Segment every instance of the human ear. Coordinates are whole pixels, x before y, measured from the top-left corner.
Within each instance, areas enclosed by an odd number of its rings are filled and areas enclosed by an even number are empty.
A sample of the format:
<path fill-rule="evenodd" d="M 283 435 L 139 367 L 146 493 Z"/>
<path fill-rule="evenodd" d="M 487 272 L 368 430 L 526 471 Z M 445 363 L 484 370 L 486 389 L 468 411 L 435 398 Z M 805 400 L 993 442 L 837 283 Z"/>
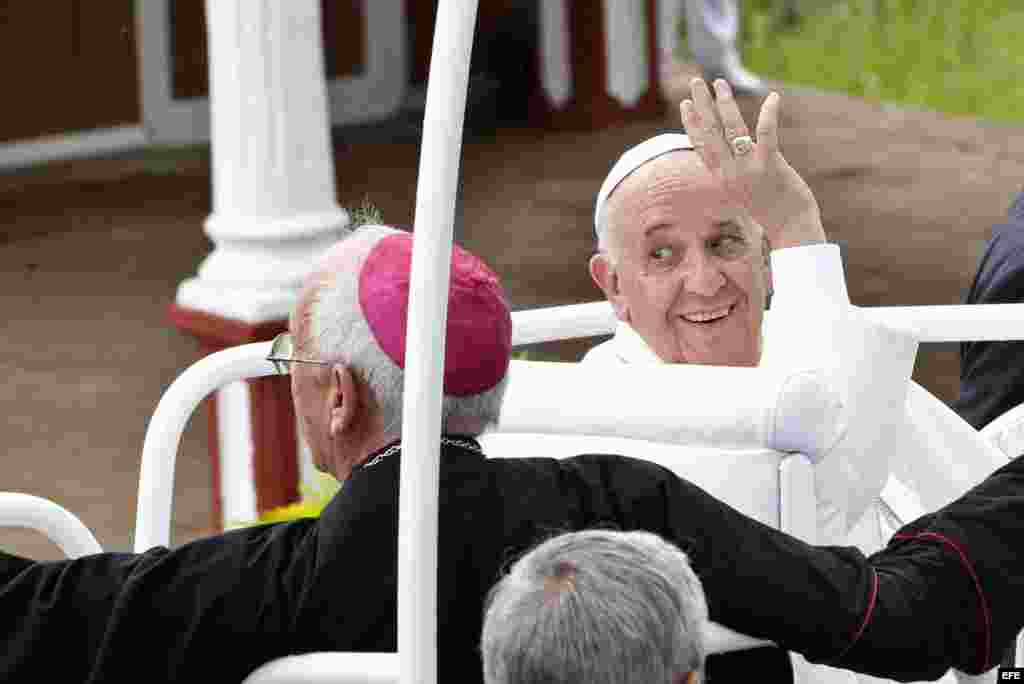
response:
<path fill-rule="evenodd" d="M 629 317 L 628 306 L 619 286 L 619 278 L 614 265 L 606 253 L 600 252 L 592 256 L 589 263 L 589 270 L 592 278 L 596 285 L 601 289 L 612 306 L 618 319 L 628 323 Z"/>
<path fill-rule="evenodd" d="M 334 364 L 331 368 L 331 382 L 327 400 L 329 404 L 328 408 L 329 416 L 328 426 L 330 436 L 335 439 L 352 428 L 355 423 L 359 400 L 355 378 L 349 367 L 343 364 Z"/>

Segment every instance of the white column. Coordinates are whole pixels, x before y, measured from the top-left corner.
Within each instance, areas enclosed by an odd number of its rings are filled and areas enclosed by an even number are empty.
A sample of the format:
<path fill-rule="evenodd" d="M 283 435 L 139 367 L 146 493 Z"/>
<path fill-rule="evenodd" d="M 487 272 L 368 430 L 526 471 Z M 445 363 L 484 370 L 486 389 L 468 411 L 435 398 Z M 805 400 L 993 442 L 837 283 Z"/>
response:
<path fill-rule="evenodd" d="M 568 7 L 563 0 L 553 1 L 540 2 L 539 15 L 541 71 L 542 87 L 556 109 L 560 109 L 564 107 L 572 95 L 573 83 L 571 50 L 568 23 Z"/>
<path fill-rule="evenodd" d="M 194 335 L 227 345 L 252 342 L 255 329 L 280 329 L 292 309 L 302 282 L 320 253 L 342 236 L 349 226 L 348 214 L 337 205 L 325 79 L 319 0 L 209 0 L 206 4 L 209 54 L 213 211 L 203 226 L 214 246 L 196 274 L 179 285 L 176 302 L 178 310 L 206 317 L 204 325 L 186 325 Z M 275 421 L 268 408 L 251 404 L 248 384 L 238 383 L 219 390 L 216 401 L 221 506 L 224 524 L 253 520 L 259 499 L 257 475 L 271 459 L 295 458 L 295 452 L 285 453 L 276 445 L 262 443 L 250 422 L 256 414 Z M 260 401 L 271 399 L 265 391 Z"/>
<path fill-rule="evenodd" d="M 177 293 L 177 305 L 250 324 L 286 318 L 315 256 L 344 233 L 349 217 L 336 203 L 322 48 L 319 0 L 210 0 L 206 5 L 210 70 L 213 212 L 204 225 L 215 247 L 199 268 L 198 276 L 182 282 Z"/>
<path fill-rule="evenodd" d="M 645 2 L 617 2 L 605 0 L 603 6 L 606 41 L 606 91 L 625 107 L 634 107 L 649 86 L 648 71 L 648 31 Z"/>

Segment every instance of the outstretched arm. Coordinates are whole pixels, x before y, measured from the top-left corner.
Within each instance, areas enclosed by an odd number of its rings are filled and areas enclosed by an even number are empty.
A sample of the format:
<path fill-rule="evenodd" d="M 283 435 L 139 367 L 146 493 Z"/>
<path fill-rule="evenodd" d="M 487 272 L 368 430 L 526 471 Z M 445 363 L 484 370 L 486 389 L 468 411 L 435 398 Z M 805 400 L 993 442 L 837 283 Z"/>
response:
<path fill-rule="evenodd" d="M 150 669 L 147 681 L 217 680 L 238 682 L 267 660 L 287 654 L 289 632 L 296 601 L 290 600 L 306 571 L 288 550 L 297 545 L 288 536 L 301 533 L 301 524 L 251 528 L 196 541 L 173 550 L 156 547 L 141 554 L 103 553 L 65 561 L 37 562 L 0 555 L 0 681 L 123 681 L 137 675 L 140 662 Z"/>
<path fill-rule="evenodd" d="M 1024 556 L 1018 547 L 1024 535 L 1024 456 L 1003 467 L 957 501 L 903 528 L 887 548 L 867 557 L 852 547 L 815 547 L 747 518 L 689 483 L 680 480 L 667 491 L 669 536 L 684 542 L 708 596 L 711 619 L 749 635 L 770 640 L 815 662 L 903 681 L 939 678 L 949 667 L 976 675 L 994 667 L 994 654 L 1004 653 L 1024 625 L 1024 615 L 1017 606 L 1024 591 Z"/>

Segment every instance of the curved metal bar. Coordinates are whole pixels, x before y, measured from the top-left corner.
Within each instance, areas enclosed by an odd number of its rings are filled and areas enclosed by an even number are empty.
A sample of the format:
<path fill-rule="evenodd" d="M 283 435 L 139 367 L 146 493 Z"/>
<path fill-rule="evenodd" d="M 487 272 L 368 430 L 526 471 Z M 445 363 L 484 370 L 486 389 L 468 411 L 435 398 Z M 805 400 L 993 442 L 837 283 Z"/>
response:
<path fill-rule="evenodd" d="M 102 548 L 92 533 L 77 516 L 55 502 L 39 497 L 22 493 L 0 492 L 0 526 L 21 527 L 31 529 L 43 534 L 57 545 L 70 559 L 102 552 Z"/>
<path fill-rule="evenodd" d="M 982 305 L 950 305 L 859 307 L 872 321 L 892 327 L 912 327 L 921 343 L 1024 340 L 1024 304 L 986 304 Z M 614 313 L 606 300 L 586 303 L 524 310 L 513 313 L 513 346 L 520 346 L 558 340 L 605 335 L 614 332 L 616 321 Z M 771 320 L 770 310 L 767 320 Z"/>
<path fill-rule="evenodd" d="M 134 552 L 142 552 L 152 547 L 169 545 L 171 514 L 176 457 L 182 434 L 190 416 L 203 399 L 222 385 L 240 380 L 275 374 L 272 364 L 264 359 L 270 353 L 271 342 L 264 342 L 237 346 L 209 355 L 189 367 L 170 385 L 161 398 L 149 422 L 144 441 L 140 474 L 140 484 L 135 531 Z"/>
<path fill-rule="evenodd" d="M 404 452 L 400 467 L 397 622 L 401 682 L 435 684 L 437 676 L 437 578 L 439 447 L 446 320 L 456 192 L 471 51 L 478 0 L 441 0 L 437 11 L 431 59 L 418 180 L 408 314 L 402 436 Z"/>
<path fill-rule="evenodd" d="M 999 341 L 1014 340 L 1024 340 L 1024 304 L 995 304 L 975 305 L 899 306 L 885 307 L 861 307 L 873 321 L 893 327 L 908 326 L 913 328 L 921 342 Z"/>
<path fill-rule="evenodd" d="M 396 653 L 333 652 L 321 652 L 280 658 L 269 662 L 256 670 L 245 679 L 243 684 L 393 684 L 399 680 L 399 661 Z"/>

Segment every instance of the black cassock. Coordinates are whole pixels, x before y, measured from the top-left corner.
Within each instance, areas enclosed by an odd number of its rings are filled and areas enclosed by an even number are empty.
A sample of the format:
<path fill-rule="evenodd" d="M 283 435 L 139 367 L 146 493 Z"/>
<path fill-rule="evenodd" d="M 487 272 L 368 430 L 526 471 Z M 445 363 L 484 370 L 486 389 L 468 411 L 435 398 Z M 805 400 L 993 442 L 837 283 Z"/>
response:
<path fill-rule="evenodd" d="M 706 591 L 712 619 L 802 653 L 810 659 L 901 679 L 935 678 L 952 665 L 973 672 L 988 668 L 993 648 L 1006 648 L 1022 624 L 1016 605 L 1024 582 L 1022 563 L 1009 543 L 1019 544 L 1024 518 L 1024 465 L 1016 461 L 948 511 L 931 516 L 902 531 L 906 537 L 868 560 L 853 548 L 812 547 L 742 515 L 660 466 L 618 456 L 590 455 L 567 459 L 487 459 L 469 449 L 446 447 L 442 451 L 438 592 L 440 681 L 481 681 L 479 646 L 484 597 L 502 571 L 529 547 L 555 533 L 597 526 L 646 530 L 662 535 L 687 551 Z M 36 563 L 9 556 L 0 556 L 0 681 L 239 681 L 271 658 L 313 651 L 394 651 L 396 647 L 396 578 L 399 458 L 397 454 L 354 473 L 318 519 L 238 530 L 170 550 L 157 548 L 140 555 L 109 553 L 68 561 Z M 710 658 L 707 673 L 721 681 L 742 681 L 754 674 L 773 682 L 791 678 L 787 655 L 779 649 L 767 648 Z"/>

